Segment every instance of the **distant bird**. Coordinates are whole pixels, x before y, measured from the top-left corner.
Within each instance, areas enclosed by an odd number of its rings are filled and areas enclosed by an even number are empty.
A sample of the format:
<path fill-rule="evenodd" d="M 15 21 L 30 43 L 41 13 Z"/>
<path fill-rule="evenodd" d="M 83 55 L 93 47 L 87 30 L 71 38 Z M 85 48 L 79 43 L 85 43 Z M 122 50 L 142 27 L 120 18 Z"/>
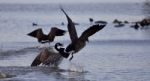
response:
<path fill-rule="evenodd" d="M 75 26 L 72 21 L 71 19 L 63 9 L 61 7 L 61 9 L 66 16 L 66 17 L 68 21 L 68 26 L 67 26 L 69 33 L 71 41 L 71 43 L 66 47 L 66 51 L 67 53 L 71 53 L 72 54 L 72 58 L 71 56 L 70 61 L 73 57 L 73 54 L 78 52 L 79 51 L 84 47 L 85 47 L 86 43 L 86 41 L 89 41 L 88 38 L 100 30 L 104 28 L 106 24 L 105 25 L 101 25 L 97 24 L 99 25 L 94 25 L 89 28 L 82 33 L 80 37 L 77 36 L 77 32 L 76 31 Z"/>
<path fill-rule="evenodd" d="M 121 21 L 120 21 L 117 19 L 116 18 L 113 22 L 115 25 L 115 23 L 119 24 L 123 22 Z"/>
<path fill-rule="evenodd" d="M 118 20 L 119 19 L 116 19 L 112 22 L 116 25 L 113 26 L 118 27 L 124 27 L 125 26 L 125 22 L 124 24 L 123 22 Z"/>
<path fill-rule="evenodd" d="M 137 30 L 141 27 L 139 23 L 140 22 L 135 22 L 135 24 L 133 25 L 131 25 L 131 27 Z"/>
<path fill-rule="evenodd" d="M 51 30 L 48 35 L 45 35 L 42 30 L 43 29 L 39 28 L 27 34 L 28 35 L 32 37 L 34 37 L 38 39 L 38 42 L 42 43 L 46 43 L 49 42 L 49 43 L 54 41 L 55 36 L 60 36 L 64 35 L 66 31 L 61 29 L 55 28 L 57 27 L 52 27 Z"/>
<path fill-rule="evenodd" d="M 54 52 L 54 48 L 50 48 L 49 46 L 49 48 L 45 48 L 41 51 L 39 55 L 37 55 L 35 59 L 33 61 L 31 65 L 32 66 L 37 66 L 41 64 L 50 66 L 54 65 L 52 66 L 58 66 L 61 62 L 63 59 L 62 55 L 60 53 L 59 54 L 60 50 L 64 49 L 61 47 L 64 46 L 60 43 L 56 43 L 54 47 L 55 47 L 56 50 L 58 50 L 58 52 L 55 51 Z M 65 55 L 68 53 L 64 54 L 64 51 L 63 53 L 61 52 L 63 55 Z M 70 55 L 66 55 L 68 56 Z"/>
<path fill-rule="evenodd" d="M 38 24 L 33 22 L 32 25 L 33 26 L 38 26 Z"/>
<path fill-rule="evenodd" d="M 107 24 L 107 22 L 106 21 L 98 20 L 100 21 L 95 21 L 95 24 Z"/>
<path fill-rule="evenodd" d="M 89 18 L 90 23 L 93 23 L 94 19 L 93 18 Z"/>
<path fill-rule="evenodd" d="M 123 22 L 126 24 L 130 23 L 126 20 Z"/>

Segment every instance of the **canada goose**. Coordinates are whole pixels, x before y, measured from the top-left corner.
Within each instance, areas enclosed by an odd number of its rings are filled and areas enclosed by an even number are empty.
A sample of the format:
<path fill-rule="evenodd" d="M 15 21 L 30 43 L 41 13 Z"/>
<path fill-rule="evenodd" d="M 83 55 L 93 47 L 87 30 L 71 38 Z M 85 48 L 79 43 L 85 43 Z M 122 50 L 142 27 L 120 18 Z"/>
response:
<path fill-rule="evenodd" d="M 41 51 L 39 55 L 38 54 L 32 63 L 31 66 L 37 66 L 41 64 L 46 65 L 51 65 L 58 66 L 63 59 L 63 58 L 60 53 L 59 53 L 62 48 L 61 46 L 63 45 L 59 43 L 56 43 L 54 47 L 55 47 L 56 50 L 60 50 L 57 52 L 56 52 L 52 49 L 54 48 L 45 48 Z"/>
<path fill-rule="evenodd" d="M 77 53 L 79 51 L 86 45 L 86 41 L 88 41 L 88 37 L 92 36 L 94 34 L 100 30 L 105 27 L 106 24 L 104 25 L 105 24 L 101 25 L 97 24 L 99 25 L 94 25 L 90 27 L 82 33 L 80 37 L 77 36 L 77 32 L 75 28 L 75 26 L 72 21 L 71 19 L 63 9 L 61 7 L 61 9 L 66 16 L 68 21 L 68 26 L 67 26 L 69 33 L 71 41 L 71 42 L 66 48 L 66 52 L 70 53 L 71 51 L 72 53 L 71 52 L 72 56 L 70 59 L 70 61 L 73 57 L 73 53 Z"/>
<path fill-rule="evenodd" d="M 55 28 L 57 27 L 52 27 L 51 30 L 48 35 L 43 34 L 43 32 L 41 28 L 39 28 L 27 34 L 28 35 L 32 37 L 33 37 L 37 38 L 38 42 L 43 43 L 49 42 L 53 42 L 55 37 L 56 36 L 60 36 L 64 35 L 66 31 L 61 29 Z"/>

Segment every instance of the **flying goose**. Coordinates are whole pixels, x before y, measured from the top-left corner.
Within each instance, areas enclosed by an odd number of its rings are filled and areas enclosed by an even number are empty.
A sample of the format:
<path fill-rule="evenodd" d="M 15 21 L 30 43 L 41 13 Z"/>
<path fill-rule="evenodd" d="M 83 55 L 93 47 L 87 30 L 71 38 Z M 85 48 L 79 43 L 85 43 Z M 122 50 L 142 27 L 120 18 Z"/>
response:
<path fill-rule="evenodd" d="M 46 65 L 51 65 L 58 66 L 61 62 L 63 59 L 63 57 L 66 57 L 67 59 L 66 55 L 69 56 L 69 53 L 65 53 L 61 51 L 65 50 L 61 47 L 64 46 L 60 43 L 56 43 L 54 47 L 55 47 L 55 49 L 59 52 L 54 51 L 53 48 L 49 48 L 51 47 L 43 49 L 40 53 L 40 54 L 36 56 L 36 57 L 33 61 L 31 65 L 32 66 L 37 66 L 41 64 Z"/>
<path fill-rule="evenodd" d="M 71 56 L 70 61 L 73 57 L 73 54 L 78 52 L 79 51 L 83 48 L 85 47 L 86 43 L 87 40 L 88 42 L 88 38 L 100 30 L 104 28 L 106 24 L 100 25 L 99 24 L 95 25 L 94 25 L 90 27 L 82 33 L 80 37 L 77 36 L 77 32 L 75 28 L 75 26 L 72 21 L 71 19 L 63 9 L 64 8 L 60 8 L 66 16 L 68 22 L 68 26 L 67 26 L 69 33 L 71 41 L 71 43 L 67 46 L 65 51 L 72 54 L 72 58 Z"/>
<path fill-rule="evenodd" d="M 41 28 L 39 28 L 27 34 L 28 35 L 32 37 L 33 37 L 37 38 L 38 42 L 42 43 L 53 42 L 55 37 L 56 36 L 60 36 L 64 35 L 66 31 L 61 29 L 55 28 L 57 27 L 52 27 L 51 30 L 48 35 L 44 34 Z"/>

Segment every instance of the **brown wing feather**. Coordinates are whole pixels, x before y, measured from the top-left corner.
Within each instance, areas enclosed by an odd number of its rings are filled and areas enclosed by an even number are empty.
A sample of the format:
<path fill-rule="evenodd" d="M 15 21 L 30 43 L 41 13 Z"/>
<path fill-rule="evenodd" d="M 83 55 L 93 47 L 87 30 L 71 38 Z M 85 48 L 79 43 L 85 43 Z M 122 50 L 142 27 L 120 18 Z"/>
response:
<path fill-rule="evenodd" d="M 81 40 L 88 41 L 88 37 L 92 36 L 94 34 L 105 27 L 105 25 L 94 25 L 92 26 L 83 32 L 79 39 Z"/>
<path fill-rule="evenodd" d="M 67 32 L 65 30 L 57 29 L 56 32 L 56 36 L 62 36 Z"/>
<path fill-rule="evenodd" d="M 45 52 L 49 55 L 47 59 L 44 59 L 46 60 L 42 63 L 45 65 L 54 65 L 52 64 L 56 65 L 60 63 L 63 59 L 63 57 L 59 54 L 53 51 L 55 50 L 51 49 L 52 50 L 45 49 Z"/>
<path fill-rule="evenodd" d="M 68 25 L 68 29 L 71 41 L 74 42 L 78 39 L 77 33 L 75 27 L 75 26 L 71 19 L 63 9 L 64 8 L 60 8 L 66 16 L 67 17 Z"/>
<path fill-rule="evenodd" d="M 54 53 L 54 54 L 49 56 L 43 63 L 45 65 L 51 65 L 55 64 L 58 65 L 56 64 L 63 60 L 63 57 L 60 55 L 56 53 Z"/>
<path fill-rule="evenodd" d="M 36 66 L 41 64 L 40 57 L 42 55 L 39 54 L 34 60 L 31 65 L 32 66 Z"/>
<path fill-rule="evenodd" d="M 67 31 L 54 27 L 52 27 L 50 33 L 49 34 L 55 34 L 55 36 L 63 36 L 66 32 Z M 52 32 L 53 33 L 51 33 L 51 32 Z"/>
<path fill-rule="evenodd" d="M 39 28 L 27 34 L 28 35 L 32 37 L 38 38 L 37 37 L 37 35 L 38 33 L 43 34 L 43 32 L 41 28 Z"/>

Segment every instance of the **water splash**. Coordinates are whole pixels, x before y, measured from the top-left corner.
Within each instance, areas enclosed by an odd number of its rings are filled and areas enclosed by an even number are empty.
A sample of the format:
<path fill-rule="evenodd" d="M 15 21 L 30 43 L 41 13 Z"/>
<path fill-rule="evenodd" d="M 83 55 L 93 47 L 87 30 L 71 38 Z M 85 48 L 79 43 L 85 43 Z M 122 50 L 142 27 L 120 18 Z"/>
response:
<path fill-rule="evenodd" d="M 70 61 L 69 64 L 69 69 L 70 71 L 79 72 L 85 72 L 84 67 L 83 65 L 78 63 L 74 63 Z"/>

